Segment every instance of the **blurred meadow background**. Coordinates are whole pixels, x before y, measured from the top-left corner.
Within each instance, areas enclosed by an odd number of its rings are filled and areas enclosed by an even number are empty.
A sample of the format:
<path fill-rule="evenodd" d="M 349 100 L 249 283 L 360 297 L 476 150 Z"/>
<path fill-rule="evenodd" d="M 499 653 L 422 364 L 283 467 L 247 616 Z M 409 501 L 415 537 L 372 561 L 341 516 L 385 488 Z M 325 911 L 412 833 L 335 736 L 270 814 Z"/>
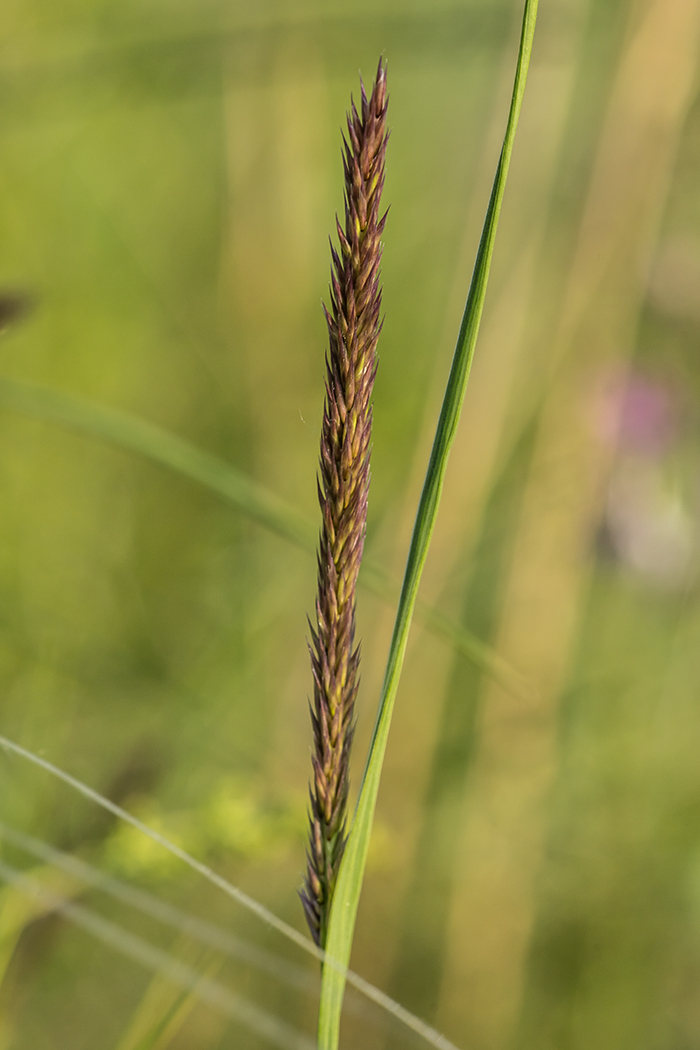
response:
<path fill-rule="evenodd" d="M 521 0 L 267 0 L 5 0 L 0 11 L 0 293 L 18 296 L 26 312 L 0 336 L 0 732 L 92 785 L 212 866 L 300 930 L 310 746 L 307 622 L 315 592 L 314 558 L 190 479 L 116 445 L 11 406 L 9 380 L 52 388 L 145 418 L 228 462 L 317 522 L 315 476 L 322 404 L 329 238 L 341 200 L 340 130 L 350 96 L 386 56 L 390 91 L 383 331 L 375 396 L 373 471 L 366 555 L 399 579 L 506 119 L 522 11 Z M 520 675 L 499 679 L 416 622 L 399 693 L 353 955 L 353 967 L 468 1050 L 692 1050 L 700 1037 L 700 0 L 543 0 L 476 360 L 421 593 L 424 600 L 490 647 Z M 162 850 L 17 755 L 0 753 L 0 1050 L 216 1050 L 311 1046 L 317 1006 L 317 965 Z M 388 648 L 394 607 L 365 589 L 358 610 L 363 663 L 353 782 L 357 789 Z M 355 993 L 349 993 L 341 1046 L 369 1050 L 426 1045 Z M 204 1002 L 161 973 L 157 951 L 230 992 Z M 181 911 L 209 923 L 206 944 L 183 925 Z M 158 918 L 158 903 L 180 909 L 179 931 Z M 124 885 L 148 894 L 137 911 Z"/>

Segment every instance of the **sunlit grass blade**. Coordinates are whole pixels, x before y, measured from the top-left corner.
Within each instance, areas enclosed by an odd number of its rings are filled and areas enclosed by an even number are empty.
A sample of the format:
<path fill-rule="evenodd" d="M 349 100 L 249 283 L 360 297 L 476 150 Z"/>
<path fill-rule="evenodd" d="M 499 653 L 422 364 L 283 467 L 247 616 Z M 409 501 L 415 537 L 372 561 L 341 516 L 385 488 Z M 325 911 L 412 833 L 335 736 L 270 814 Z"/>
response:
<path fill-rule="evenodd" d="M 156 462 L 204 486 L 234 506 L 239 511 L 311 555 L 315 554 L 318 527 L 292 505 L 249 477 L 242 471 L 163 428 L 125 412 L 65 392 L 20 380 L 0 378 L 0 406 L 13 411 L 51 421 L 109 442 Z M 415 614 L 432 633 L 446 641 L 465 657 L 517 695 L 527 696 L 528 686 L 522 677 L 482 641 L 456 623 L 425 604 L 419 603 Z M 380 565 L 364 558 L 359 581 L 362 586 L 384 600 L 393 602 L 399 596 L 400 586 Z"/>
<path fill-rule="evenodd" d="M 276 931 L 322 963 L 327 961 L 327 953 L 315 945 L 312 940 L 279 918 L 260 903 L 165 837 L 116 804 L 70 774 L 6 737 L 0 736 L 0 747 L 37 766 L 68 785 L 89 800 L 138 830 L 177 858 Z M 444 1036 L 357 974 L 343 969 L 344 979 L 366 997 L 439 1050 L 457 1050 Z M 328 965 L 336 965 L 331 960 Z"/>
<path fill-rule="evenodd" d="M 450 449 L 454 439 L 467 385 L 482 313 L 496 232 L 532 48 L 538 0 L 526 0 L 513 95 L 503 144 L 477 254 L 474 270 L 415 522 L 376 721 L 356 811 L 337 882 L 332 906 L 326 944 L 326 954 L 343 968 L 348 966 L 386 744 L 419 584 L 436 519 Z M 319 1050 L 337 1050 L 340 1022 L 345 982 L 341 968 L 324 964 L 319 1022 Z"/>

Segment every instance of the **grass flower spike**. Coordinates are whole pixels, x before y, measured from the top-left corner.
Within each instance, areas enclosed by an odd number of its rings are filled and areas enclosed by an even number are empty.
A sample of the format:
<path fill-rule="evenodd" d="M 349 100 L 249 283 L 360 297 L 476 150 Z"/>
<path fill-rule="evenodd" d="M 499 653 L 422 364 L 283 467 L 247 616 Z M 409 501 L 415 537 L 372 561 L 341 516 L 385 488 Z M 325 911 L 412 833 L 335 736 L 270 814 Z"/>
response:
<path fill-rule="evenodd" d="M 345 227 L 336 219 L 340 250 L 332 250 L 330 310 L 325 310 L 329 336 L 325 401 L 320 450 L 319 500 L 323 519 L 319 543 L 316 629 L 311 628 L 311 656 L 314 684 L 312 716 L 314 739 L 308 866 L 301 897 L 312 936 L 318 945 L 324 945 L 330 903 L 345 843 L 349 759 L 354 727 L 354 705 L 358 687 L 359 646 L 355 647 L 355 591 L 364 542 L 370 474 L 371 398 L 376 369 L 376 348 L 381 327 L 380 240 L 387 215 L 379 216 L 386 152 L 386 70 L 381 60 L 369 100 L 362 84 L 360 113 L 353 103 L 347 119 L 347 137 L 344 141 Z"/>

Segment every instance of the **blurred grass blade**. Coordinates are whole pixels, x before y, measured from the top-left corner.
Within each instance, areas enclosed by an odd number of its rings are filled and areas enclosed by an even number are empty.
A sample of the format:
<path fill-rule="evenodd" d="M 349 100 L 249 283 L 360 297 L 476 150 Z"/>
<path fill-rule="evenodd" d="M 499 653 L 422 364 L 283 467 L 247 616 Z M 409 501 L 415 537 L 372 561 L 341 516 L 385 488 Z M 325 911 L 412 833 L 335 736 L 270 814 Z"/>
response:
<path fill-rule="evenodd" d="M 324 955 L 308 938 L 276 916 L 256 900 L 235 886 L 160 833 L 149 827 L 132 814 L 68 773 L 6 737 L 0 736 L 0 747 L 17 755 L 57 777 L 85 797 L 150 838 L 220 889 L 242 906 L 304 950 L 322 960 Z"/>
<path fill-rule="evenodd" d="M 316 975 L 269 950 L 243 940 L 227 930 L 190 914 L 142 889 L 109 875 L 78 857 L 65 853 L 0 821 L 0 842 L 14 846 L 38 860 L 61 869 L 65 875 L 79 880 L 83 891 L 94 888 L 163 925 L 175 930 L 187 938 L 269 975 L 276 980 L 305 993 L 318 994 L 320 979 Z M 2 901 L 0 897 L 0 932 L 2 929 Z M 2 971 L 0 964 L 0 984 Z"/>
<path fill-rule="evenodd" d="M 165 429 L 124 412 L 68 393 L 19 380 L 0 378 L 0 407 L 48 420 L 95 436 L 157 462 L 211 490 L 251 518 L 314 556 L 318 529 L 301 512 L 230 464 L 216 456 L 204 451 Z M 526 696 L 530 690 L 522 676 L 497 656 L 487 645 L 456 623 L 422 603 L 416 610 L 416 614 L 431 632 L 448 642 L 465 657 L 516 695 Z M 364 560 L 359 581 L 365 588 L 386 601 L 394 601 L 399 593 L 399 586 L 381 566 Z"/>
<path fill-rule="evenodd" d="M 337 1050 L 340 1022 L 345 983 L 343 971 L 349 963 L 356 917 L 390 722 L 420 580 L 436 518 L 450 449 L 453 442 L 465 393 L 480 323 L 498 221 L 532 48 L 538 0 L 526 0 L 514 88 L 504 141 L 489 202 L 470 287 L 416 518 L 376 721 L 355 816 L 335 889 L 325 950 L 337 966 L 324 965 L 319 1023 L 319 1050 Z"/>
<path fill-rule="evenodd" d="M 36 897 L 29 897 L 14 886 L 10 885 L 0 891 L 0 987 L 2 986 L 20 938 L 25 929 L 51 912 L 51 908 L 46 906 L 46 902 Z M 32 880 L 48 893 L 59 894 L 64 900 L 80 895 L 84 890 L 84 884 L 75 874 L 56 870 L 54 866 L 42 866 L 32 868 Z"/>
<path fill-rule="evenodd" d="M 315 549 L 315 529 L 300 512 L 234 467 L 158 426 L 124 412 L 66 393 L 27 382 L 2 378 L 0 382 L 0 405 L 9 409 L 47 419 L 101 438 L 153 460 L 207 487 L 280 536 L 307 550 Z"/>
<path fill-rule="evenodd" d="M 136 1010 L 131 1014 L 126 1029 L 116 1045 L 115 1050 L 166 1050 L 178 1036 L 197 1004 L 197 986 L 183 988 L 181 984 L 170 979 L 168 973 L 161 970 L 155 972 Z M 205 969 L 201 960 L 201 950 L 192 946 L 185 938 L 180 938 L 169 952 L 172 957 L 186 964 L 205 979 L 215 980 L 224 960 L 220 957 L 214 958 Z"/>
<path fill-rule="evenodd" d="M 165 1050 L 178 1035 L 185 1022 L 189 1017 L 196 1002 L 196 988 L 181 991 L 156 1023 L 151 1031 L 132 1050 Z M 122 1050 L 121 1046 L 116 1050 Z"/>
<path fill-rule="evenodd" d="M 136 1041 L 132 1038 L 133 1021 L 142 1022 L 141 1007 L 136 1013 L 125 1036 L 117 1045 L 116 1050 L 163 1050 L 178 1034 L 196 1004 L 196 988 L 176 990 L 172 987 L 172 982 L 165 981 L 160 973 L 156 974 L 146 994 L 146 999 L 155 987 L 161 994 L 161 998 L 166 999 L 160 986 L 165 985 L 170 999 L 161 1004 L 160 1017 L 156 1013 L 156 1007 L 152 1008 L 151 1028 L 144 1036 Z"/>
<path fill-rule="evenodd" d="M 63 781 L 91 801 L 137 829 L 176 857 L 304 951 L 323 963 L 335 964 L 327 959 L 327 954 L 315 945 L 312 940 L 279 918 L 264 906 L 178 846 L 122 808 L 63 770 L 6 737 L 0 736 L 0 747 L 23 758 Z M 364 995 L 439 1050 L 456 1050 L 453 1044 L 438 1032 L 360 976 L 343 968 L 343 978 Z M 29 837 L 24 836 L 24 849 Z"/>
<path fill-rule="evenodd" d="M 36 879 L 0 861 L 0 878 L 33 899 L 37 899 L 43 909 L 58 913 L 119 953 L 150 970 L 160 973 L 182 988 L 190 990 L 203 1002 L 253 1031 L 269 1044 L 284 1050 L 315 1050 L 313 1041 L 274 1015 L 206 976 L 143 939 L 93 911 L 43 887 Z"/>
<path fill-rule="evenodd" d="M 82 892 L 94 888 L 172 929 L 189 939 L 234 959 L 250 968 L 254 968 L 304 993 L 318 994 L 320 978 L 314 974 L 271 951 L 237 937 L 221 927 L 182 910 L 144 890 L 107 874 L 102 870 L 71 854 L 65 853 L 0 821 L 0 842 L 7 843 L 29 854 L 36 859 L 58 868 L 67 875 L 80 881 Z M 0 932 L 2 928 L 2 901 L 0 897 Z"/>

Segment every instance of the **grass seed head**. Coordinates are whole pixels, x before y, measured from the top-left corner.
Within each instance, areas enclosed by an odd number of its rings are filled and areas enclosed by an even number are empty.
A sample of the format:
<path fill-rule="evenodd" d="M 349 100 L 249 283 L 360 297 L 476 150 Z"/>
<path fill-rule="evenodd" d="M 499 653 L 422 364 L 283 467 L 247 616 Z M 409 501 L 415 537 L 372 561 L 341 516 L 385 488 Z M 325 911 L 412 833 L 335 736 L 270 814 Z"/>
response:
<path fill-rule="evenodd" d="M 380 216 L 380 202 L 385 175 L 387 91 L 385 66 L 381 59 L 369 99 L 362 84 L 359 110 L 352 101 L 343 146 L 345 189 L 345 223 L 336 220 L 339 249 L 331 248 L 330 308 L 324 307 L 329 336 L 325 400 L 321 438 L 318 490 L 322 519 L 318 556 L 318 584 L 315 623 L 309 630 L 314 692 L 311 714 L 314 739 L 307 874 L 301 897 L 310 930 L 315 941 L 323 947 L 332 895 L 344 848 L 350 753 L 354 728 L 354 706 L 358 688 L 359 647 L 355 647 L 355 591 L 365 537 L 369 483 L 372 412 L 371 398 L 376 370 L 376 349 L 381 327 L 381 295 L 380 280 L 381 238 L 387 214 Z"/>

